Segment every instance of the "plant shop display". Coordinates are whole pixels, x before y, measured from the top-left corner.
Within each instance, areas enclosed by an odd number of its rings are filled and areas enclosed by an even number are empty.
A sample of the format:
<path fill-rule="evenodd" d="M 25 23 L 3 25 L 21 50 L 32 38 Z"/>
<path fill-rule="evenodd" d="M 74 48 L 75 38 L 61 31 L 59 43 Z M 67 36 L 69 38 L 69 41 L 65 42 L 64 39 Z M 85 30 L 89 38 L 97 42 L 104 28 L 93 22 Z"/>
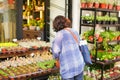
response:
<path fill-rule="evenodd" d="M 85 79 L 83 80 L 101 80 L 101 72 L 100 71 L 101 67 L 98 65 L 94 65 L 96 64 L 92 65 L 91 66 L 86 68 L 84 72 L 84 77 Z M 113 63 L 112 65 L 110 65 L 106 66 L 106 67 L 103 73 L 104 77 L 102 80 L 120 80 L 118 79 L 114 79 L 120 77 L 120 67 L 115 67 Z"/>
<path fill-rule="evenodd" d="M 120 77 L 120 76 L 117 75 L 120 75 L 119 70 L 115 70 L 114 72 L 114 68 L 110 66 L 113 65 L 114 65 L 115 62 L 120 61 L 120 41 L 119 39 L 120 35 L 120 31 L 117 31 L 117 27 L 119 27 L 118 18 L 118 17 L 114 15 L 118 15 L 118 11 L 112 10 L 101 9 L 89 8 L 81 8 L 80 17 L 81 17 L 80 24 L 80 34 L 82 30 L 82 27 L 92 27 L 92 29 L 82 33 L 83 39 L 86 39 L 90 45 L 91 44 L 92 44 L 92 48 L 90 50 L 92 60 L 93 64 L 94 67 L 91 68 L 94 68 L 96 64 L 97 65 L 101 68 L 93 70 L 91 70 L 90 69 L 89 74 L 86 74 L 85 78 L 90 78 L 92 80 L 109 80 L 111 78 L 113 80 L 119 79 Z M 92 13 L 86 16 L 83 16 L 83 11 L 91 11 Z M 97 12 L 106 12 L 106 15 L 103 16 L 99 14 L 98 16 Z M 109 67 L 106 71 L 106 68 L 108 65 Z M 114 28 L 114 30 L 110 30 L 113 28 Z M 100 0 L 102 1 L 104 0 Z M 92 75 L 89 75 L 90 74 Z"/>
<path fill-rule="evenodd" d="M 96 16 L 96 23 L 99 24 L 117 24 L 118 20 L 118 18 L 117 17 L 105 15 L 106 16 Z M 81 17 L 83 21 L 83 23 L 88 24 L 93 24 L 94 22 L 94 15 L 89 15 L 91 16 L 81 16 Z"/>
<path fill-rule="evenodd" d="M 51 52 L 49 52 L 50 45 L 47 42 L 34 39 L 22 39 L 24 40 L 19 40 L 13 43 L 14 42 L 4 43 L 0 43 L 0 60 L 1 58 L 0 63 L 0 79 L 3 80 L 13 80 L 17 79 L 22 80 L 26 80 L 32 78 L 42 76 L 40 77 L 47 75 L 53 74 L 58 72 L 58 70 L 55 66 L 55 61 L 52 56 Z"/>
<path fill-rule="evenodd" d="M 81 8 L 95 8 L 106 9 L 107 11 L 107 9 L 111 10 L 115 10 L 119 11 L 120 9 L 120 1 L 118 0 L 81 0 Z"/>

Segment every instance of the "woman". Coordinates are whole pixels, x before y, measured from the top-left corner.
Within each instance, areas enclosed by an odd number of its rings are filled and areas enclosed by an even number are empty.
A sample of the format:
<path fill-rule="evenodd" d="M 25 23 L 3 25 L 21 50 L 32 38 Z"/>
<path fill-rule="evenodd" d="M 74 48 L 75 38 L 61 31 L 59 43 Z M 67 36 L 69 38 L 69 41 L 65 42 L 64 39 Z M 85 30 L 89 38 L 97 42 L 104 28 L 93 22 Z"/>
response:
<path fill-rule="evenodd" d="M 63 80 L 82 80 L 83 78 L 83 73 L 85 62 L 84 64 L 83 58 L 79 49 L 78 43 L 75 40 L 71 34 L 68 30 L 72 31 L 77 37 L 80 41 L 79 35 L 76 31 L 71 28 L 71 23 L 69 19 L 67 19 L 63 16 L 60 15 L 56 17 L 53 22 L 53 28 L 57 33 L 55 39 L 52 44 L 52 52 L 55 59 L 59 59 L 60 63 L 60 72 L 62 79 Z"/>

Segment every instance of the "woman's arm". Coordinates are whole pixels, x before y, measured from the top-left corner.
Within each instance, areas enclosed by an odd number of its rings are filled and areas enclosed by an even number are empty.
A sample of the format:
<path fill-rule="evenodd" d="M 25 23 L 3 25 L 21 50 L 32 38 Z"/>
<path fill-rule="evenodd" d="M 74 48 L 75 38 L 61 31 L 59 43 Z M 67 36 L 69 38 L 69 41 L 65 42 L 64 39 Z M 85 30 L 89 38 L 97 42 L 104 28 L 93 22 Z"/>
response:
<path fill-rule="evenodd" d="M 52 50 L 53 56 L 55 59 L 59 59 L 59 55 L 61 51 L 62 47 L 62 40 L 63 36 L 62 33 L 58 32 L 56 35 L 55 39 L 52 44 Z"/>

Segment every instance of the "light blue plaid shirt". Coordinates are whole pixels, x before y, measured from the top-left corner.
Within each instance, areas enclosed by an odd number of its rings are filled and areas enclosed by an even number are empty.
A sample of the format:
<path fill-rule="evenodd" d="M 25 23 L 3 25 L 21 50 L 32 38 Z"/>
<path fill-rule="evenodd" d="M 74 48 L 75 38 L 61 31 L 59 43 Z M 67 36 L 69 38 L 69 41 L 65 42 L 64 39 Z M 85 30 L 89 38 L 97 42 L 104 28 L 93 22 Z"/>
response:
<path fill-rule="evenodd" d="M 67 78 L 72 78 L 72 77 L 77 75 L 81 73 L 84 69 L 84 67 L 85 63 L 84 63 L 82 55 L 79 49 L 78 43 L 76 42 L 70 32 L 66 30 L 62 30 L 58 32 L 57 33 L 55 39 L 53 42 L 52 47 L 52 51 L 54 58 L 59 58 L 60 62 L 60 73 L 62 77 L 62 78 L 66 79 Z M 80 41 L 79 34 L 77 32 L 70 28 L 67 28 L 72 30 L 72 32 L 74 32 L 79 39 Z"/>

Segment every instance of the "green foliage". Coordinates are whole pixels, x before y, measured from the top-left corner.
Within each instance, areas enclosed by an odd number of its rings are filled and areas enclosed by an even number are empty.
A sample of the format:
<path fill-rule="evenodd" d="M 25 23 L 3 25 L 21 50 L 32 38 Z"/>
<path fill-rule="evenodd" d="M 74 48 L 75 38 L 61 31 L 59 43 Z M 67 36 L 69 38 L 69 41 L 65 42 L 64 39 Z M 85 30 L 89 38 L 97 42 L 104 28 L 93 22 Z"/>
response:
<path fill-rule="evenodd" d="M 86 0 L 87 3 L 93 3 L 95 1 L 93 0 Z"/>
<path fill-rule="evenodd" d="M 85 0 L 79 0 L 82 2 L 80 3 L 85 3 L 87 1 Z"/>
<path fill-rule="evenodd" d="M 88 40 L 88 38 L 89 36 L 94 34 L 94 30 L 93 29 L 85 32 L 84 32 L 82 36 L 86 37 L 84 38 Z"/>
<path fill-rule="evenodd" d="M 53 68 L 55 63 L 55 60 L 48 60 L 50 61 L 39 62 L 38 61 L 37 66 L 41 68 L 42 69 L 44 69 Z"/>
<path fill-rule="evenodd" d="M 108 3 L 107 0 L 100 0 L 100 3 Z"/>

